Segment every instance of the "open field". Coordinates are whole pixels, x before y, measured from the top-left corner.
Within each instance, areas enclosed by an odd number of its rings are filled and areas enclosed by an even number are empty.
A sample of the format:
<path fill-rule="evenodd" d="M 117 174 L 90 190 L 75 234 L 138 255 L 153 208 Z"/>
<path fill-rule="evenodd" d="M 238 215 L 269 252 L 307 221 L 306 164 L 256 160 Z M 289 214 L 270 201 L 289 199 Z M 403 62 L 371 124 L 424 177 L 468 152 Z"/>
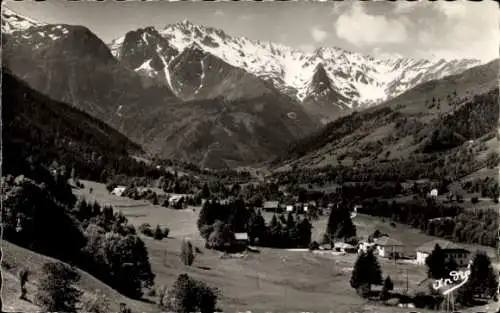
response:
<path fill-rule="evenodd" d="M 349 284 L 350 272 L 355 260 L 356 255 L 337 256 L 321 255 L 314 253 L 262 248 L 260 253 L 249 253 L 246 258 L 220 259 L 220 253 L 204 249 L 196 225 L 198 209 L 174 210 L 152 205 L 146 202 L 117 197 L 109 194 L 103 185 L 84 181 L 85 189 L 75 190 L 76 194 L 110 205 L 123 212 L 135 226 L 144 223 L 167 225 L 170 229 L 170 238 L 159 241 L 144 237 L 148 250 L 157 285 L 170 285 L 180 273 L 186 272 L 194 277 L 219 288 L 222 292 L 221 307 L 228 312 L 250 310 L 254 312 L 262 312 L 266 310 L 274 312 L 297 311 L 331 311 L 334 307 L 337 312 L 406 312 L 403 308 L 376 307 L 357 296 Z M 365 237 L 376 229 L 387 233 L 410 246 L 417 246 L 435 238 L 420 233 L 403 225 L 399 225 L 395 228 L 373 217 L 358 215 L 354 220 L 360 235 Z M 402 291 L 406 289 L 406 275 L 408 275 L 408 287 L 411 292 L 425 277 L 425 267 L 400 262 L 396 264 L 388 260 L 380 259 L 384 276 L 390 275 L 394 282 L 396 290 Z M 197 254 L 194 266 L 189 268 L 182 265 L 179 257 L 181 240 L 186 237 L 191 238 L 193 244 L 202 250 L 202 254 Z M 326 217 L 314 223 L 314 238 L 319 238 L 323 232 L 326 225 Z M 91 185 L 94 191 L 90 196 L 87 190 Z"/>

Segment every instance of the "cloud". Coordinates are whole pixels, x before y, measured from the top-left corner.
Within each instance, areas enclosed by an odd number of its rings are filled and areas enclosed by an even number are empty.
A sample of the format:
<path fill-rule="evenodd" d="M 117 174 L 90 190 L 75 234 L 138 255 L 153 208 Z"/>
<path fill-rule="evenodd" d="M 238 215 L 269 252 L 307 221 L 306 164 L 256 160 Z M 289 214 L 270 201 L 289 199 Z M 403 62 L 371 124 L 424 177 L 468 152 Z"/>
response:
<path fill-rule="evenodd" d="M 465 17 L 467 14 L 467 2 L 463 1 L 453 1 L 449 2 L 437 2 L 436 4 L 436 8 L 449 18 L 456 19 Z"/>
<path fill-rule="evenodd" d="M 439 14 L 432 20 L 428 20 L 427 24 L 433 27 L 419 27 L 416 39 L 421 54 L 425 54 L 425 50 L 431 52 L 438 57 L 447 59 L 458 58 L 477 58 L 483 61 L 489 61 L 495 58 L 498 58 L 500 41 L 499 22 L 499 13 L 496 4 L 492 1 L 489 8 L 487 3 L 464 2 L 454 1 L 456 2 L 438 3 L 428 8 Z"/>
<path fill-rule="evenodd" d="M 315 27 L 311 29 L 311 35 L 316 42 L 320 43 L 324 41 L 328 36 L 328 33 L 320 28 Z"/>
<path fill-rule="evenodd" d="M 407 32 L 405 24 L 401 19 L 389 19 L 382 15 L 370 15 L 365 12 L 360 1 L 352 4 L 349 10 L 338 18 L 334 26 L 338 37 L 357 46 L 366 46 L 377 45 L 387 43 L 401 43 L 405 41 L 407 37 Z"/>
<path fill-rule="evenodd" d="M 217 16 L 223 16 L 225 15 L 224 11 L 223 11 L 220 9 L 219 9 L 215 11 L 214 15 Z"/>
<path fill-rule="evenodd" d="M 244 21 L 248 21 L 252 19 L 252 17 L 248 15 L 244 15 L 240 16 L 240 19 Z"/>

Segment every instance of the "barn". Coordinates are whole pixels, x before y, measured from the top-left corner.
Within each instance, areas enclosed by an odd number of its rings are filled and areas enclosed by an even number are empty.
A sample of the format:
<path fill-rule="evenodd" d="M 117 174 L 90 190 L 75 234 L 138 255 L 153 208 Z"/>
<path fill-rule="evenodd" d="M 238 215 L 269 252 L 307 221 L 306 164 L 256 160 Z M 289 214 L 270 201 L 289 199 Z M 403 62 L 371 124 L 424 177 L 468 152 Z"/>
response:
<path fill-rule="evenodd" d="M 376 248 L 379 256 L 385 258 L 390 258 L 394 257 L 397 258 L 401 258 L 403 254 L 404 250 L 404 244 L 399 241 L 393 238 L 387 237 L 383 237 L 381 238 L 375 240 L 375 241 L 377 248 Z"/>

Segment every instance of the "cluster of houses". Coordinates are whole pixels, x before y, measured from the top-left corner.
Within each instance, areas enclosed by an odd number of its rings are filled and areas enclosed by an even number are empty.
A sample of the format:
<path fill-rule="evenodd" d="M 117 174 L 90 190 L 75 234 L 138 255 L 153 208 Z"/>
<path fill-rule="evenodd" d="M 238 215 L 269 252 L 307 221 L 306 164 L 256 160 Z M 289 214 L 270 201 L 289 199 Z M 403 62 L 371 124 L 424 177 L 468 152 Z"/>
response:
<path fill-rule="evenodd" d="M 380 257 L 384 258 L 413 259 L 416 265 L 425 265 L 426 258 L 430 255 L 437 245 L 439 245 L 448 260 L 453 258 L 459 266 L 466 266 L 469 262 L 472 255 L 471 251 L 459 245 L 446 240 L 437 239 L 428 242 L 418 247 L 414 251 L 410 251 L 407 246 L 395 239 L 384 235 L 383 237 L 376 239 L 372 242 L 363 242 L 358 245 L 357 250 L 358 253 L 365 252 L 369 249 L 371 249 Z"/>
<path fill-rule="evenodd" d="M 297 213 L 306 213 L 313 208 L 317 208 L 317 204 L 316 201 L 312 201 L 305 203 L 285 204 L 278 201 L 264 201 L 262 207 L 263 211 L 278 213 L 288 212 Z"/>
<path fill-rule="evenodd" d="M 164 204 L 168 204 L 170 206 L 175 206 L 181 202 L 185 204 L 184 200 L 191 198 L 193 198 L 193 195 L 187 194 L 172 194 L 170 195 L 161 195 L 164 201 L 163 202 Z M 111 194 L 122 198 L 123 194 L 128 187 L 124 186 L 116 186 L 111 192 Z M 139 193 L 143 193 L 149 191 L 151 191 L 151 189 L 147 188 L 136 188 Z"/>

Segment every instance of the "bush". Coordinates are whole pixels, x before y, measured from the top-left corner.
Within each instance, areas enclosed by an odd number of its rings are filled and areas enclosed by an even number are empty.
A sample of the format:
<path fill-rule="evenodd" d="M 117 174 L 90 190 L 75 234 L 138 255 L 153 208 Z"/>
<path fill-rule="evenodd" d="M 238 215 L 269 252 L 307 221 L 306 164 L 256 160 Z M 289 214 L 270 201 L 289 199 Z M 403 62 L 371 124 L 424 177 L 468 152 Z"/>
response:
<path fill-rule="evenodd" d="M 132 313 L 131 309 L 124 303 L 122 301 L 120 304 L 120 309 L 119 313 Z"/>
<path fill-rule="evenodd" d="M 80 279 L 80 276 L 72 267 L 60 262 L 54 263 L 47 263 L 42 266 L 42 274 L 39 281 L 38 289 L 35 295 L 35 304 L 41 307 L 46 312 L 76 312 L 76 305 L 80 300 L 82 292 L 71 286 Z"/>
<path fill-rule="evenodd" d="M 20 288 L 21 290 L 20 299 L 21 299 L 25 300 L 26 298 L 27 293 L 26 284 L 28 281 L 29 275 L 29 271 L 26 269 L 21 269 L 19 273 Z"/>
<path fill-rule="evenodd" d="M 106 186 L 107 191 L 108 189 L 108 192 L 112 192 L 117 186 L 117 184 L 112 182 L 110 184 L 109 182 Z"/>
<path fill-rule="evenodd" d="M 170 231 L 168 227 L 164 227 L 163 230 L 163 236 L 164 238 L 168 238 L 169 234 Z"/>
<path fill-rule="evenodd" d="M 184 265 L 190 266 L 192 265 L 194 261 L 194 257 L 193 248 L 191 242 L 187 241 L 183 241 L 181 248 L 181 252 L 180 256 L 182 261 Z"/>
<path fill-rule="evenodd" d="M 319 248 L 319 244 L 315 241 L 314 241 L 310 243 L 309 248 L 310 251 L 318 250 Z"/>
<path fill-rule="evenodd" d="M 197 312 L 206 313 L 212 313 L 216 311 L 217 300 L 220 295 L 219 290 L 211 287 L 201 281 L 198 281 L 190 277 L 186 274 L 180 274 L 173 285 L 159 302 L 161 303 L 162 308 L 172 312 L 183 313 Z"/>
<path fill-rule="evenodd" d="M 149 237 L 153 237 L 153 231 L 151 225 L 148 223 L 144 223 L 139 226 L 139 232 Z"/>
<path fill-rule="evenodd" d="M 162 240 L 164 237 L 164 233 L 159 224 L 156 228 L 153 235 L 154 239 L 158 240 Z"/>
<path fill-rule="evenodd" d="M 92 292 L 88 295 L 85 298 L 82 302 L 82 306 L 81 310 L 84 312 L 93 313 L 105 313 L 110 312 L 110 303 L 109 298 L 105 295 L 99 290 L 94 291 L 96 292 Z"/>

